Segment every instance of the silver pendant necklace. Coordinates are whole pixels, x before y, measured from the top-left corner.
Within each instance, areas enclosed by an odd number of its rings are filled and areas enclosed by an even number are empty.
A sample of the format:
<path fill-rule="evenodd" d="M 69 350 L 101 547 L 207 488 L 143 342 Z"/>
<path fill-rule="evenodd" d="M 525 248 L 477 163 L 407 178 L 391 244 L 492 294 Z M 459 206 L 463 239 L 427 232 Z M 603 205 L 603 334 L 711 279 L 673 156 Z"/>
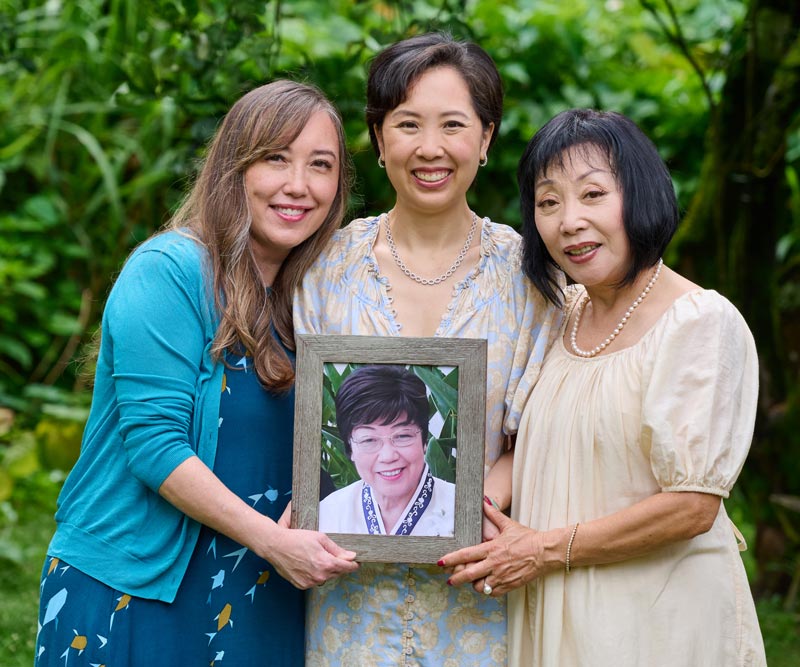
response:
<path fill-rule="evenodd" d="M 385 216 L 384 221 L 387 244 L 394 261 L 400 270 L 407 276 L 416 282 L 423 285 L 436 285 L 441 283 L 451 277 L 462 263 L 470 247 L 477 228 L 478 218 L 476 214 L 472 211 L 472 224 L 468 234 L 464 245 L 452 265 L 443 274 L 436 278 L 432 279 L 427 279 L 420 276 L 410 270 L 405 264 L 399 256 L 391 231 L 389 223 L 389 215 Z"/>
<path fill-rule="evenodd" d="M 585 358 L 591 358 L 595 356 L 605 349 L 619 334 L 631 316 L 633 312 L 649 294 L 660 274 L 661 269 L 663 265 L 663 259 L 660 258 L 653 275 L 641 293 L 628 309 L 623 317 L 608 337 L 601 343 L 591 350 L 587 351 L 580 349 L 577 345 L 576 341 L 579 324 L 586 305 L 590 300 L 588 294 L 584 296 L 577 308 L 575 319 L 570 335 L 570 342 L 572 350 L 576 355 Z"/>

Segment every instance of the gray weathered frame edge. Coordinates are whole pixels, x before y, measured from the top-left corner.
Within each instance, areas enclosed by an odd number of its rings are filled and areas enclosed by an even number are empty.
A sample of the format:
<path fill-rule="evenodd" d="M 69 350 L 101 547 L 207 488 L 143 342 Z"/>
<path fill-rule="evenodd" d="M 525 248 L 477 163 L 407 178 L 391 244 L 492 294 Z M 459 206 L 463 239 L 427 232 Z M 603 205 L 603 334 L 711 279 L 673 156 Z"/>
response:
<path fill-rule="evenodd" d="M 481 532 L 484 460 L 486 374 L 486 341 L 482 339 L 396 337 L 300 334 L 296 337 L 297 355 L 291 522 L 295 528 L 316 530 L 318 525 L 319 493 L 320 440 L 323 364 L 327 362 L 348 363 L 388 363 L 459 367 L 455 515 L 454 537 L 382 536 L 331 533 L 330 537 L 341 546 L 356 552 L 360 562 L 436 563 L 445 553 L 481 542 Z"/>

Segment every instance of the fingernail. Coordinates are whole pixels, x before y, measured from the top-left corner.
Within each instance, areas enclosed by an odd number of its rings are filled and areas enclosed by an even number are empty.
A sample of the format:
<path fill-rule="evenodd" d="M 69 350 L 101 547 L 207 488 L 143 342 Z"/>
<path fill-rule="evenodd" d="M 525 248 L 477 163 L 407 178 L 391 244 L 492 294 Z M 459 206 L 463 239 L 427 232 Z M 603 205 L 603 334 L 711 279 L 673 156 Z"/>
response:
<path fill-rule="evenodd" d="M 437 565 L 440 566 L 444 566 L 444 564 L 445 564 L 443 559 L 441 559 L 437 561 Z"/>
<path fill-rule="evenodd" d="M 489 505 L 492 506 L 493 504 L 491 500 L 488 496 L 484 495 L 484 500 L 488 506 Z"/>
<path fill-rule="evenodd" d="M 450 579 L 448 579 L 447 582 L 446 582 L 448 586 L 453 586 L 453 585 Z"/>

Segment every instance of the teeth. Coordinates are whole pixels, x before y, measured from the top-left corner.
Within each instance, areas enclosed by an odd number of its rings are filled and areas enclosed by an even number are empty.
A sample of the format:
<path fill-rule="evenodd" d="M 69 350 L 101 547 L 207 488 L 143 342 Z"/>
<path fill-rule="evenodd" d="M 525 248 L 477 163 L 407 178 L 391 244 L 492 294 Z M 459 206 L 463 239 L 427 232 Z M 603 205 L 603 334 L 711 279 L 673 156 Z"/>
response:
<path fill-rule="evenodd" d="M 378 473 L 379 474 L 384 477 L 395 477 L 399 475 L 402 471 L 402 469 L 395 469 L 397 470 L 385 471 Z"/>
<path fill-rule="evenodd" d="M 289 208 L 279 207 L 275 207 L 276 211 L 282 214 L 290 216 L 294 216 L 301 215 L 304 211 L 304 209 Z"/>
<path fill-rule="evenodd" d="M 574 256 L 578 256 L 586 254 L 596 249 L 599 245 L 590 245 L 588 246 L 584 246 L 580 248 L 567 251 L 567 254 Z"/>
<path fill-rule="evenodd" d="M 446 169 L 441 171 L 431 172 L 414 172 L 414 175 L 419 179 L 428 182 L 434 182 L 442 180 L 447 177 L 449 172 Z"/>

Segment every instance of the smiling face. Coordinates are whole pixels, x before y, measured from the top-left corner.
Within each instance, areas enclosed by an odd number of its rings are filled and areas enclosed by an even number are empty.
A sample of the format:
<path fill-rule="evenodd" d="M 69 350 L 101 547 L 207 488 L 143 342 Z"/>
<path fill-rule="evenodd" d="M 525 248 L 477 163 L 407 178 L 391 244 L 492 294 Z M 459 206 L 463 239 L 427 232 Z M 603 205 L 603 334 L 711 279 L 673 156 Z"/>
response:
<path fill-rule="evenodd" d="M 337 133 L 331 118 L 324 111 L 316 111 L 301 132 L 291 144 L 282 150 L 268 154 L 248 167 L 244 176 L 245 189 L 252 220 L 250 232 L 252 248 L 266 283 L 270 284 L 290 250 L 304 241 L 323 224 L 337 193 L 340 165 Z"/>
<path fill-rule="evenodd" d="M 623 223 L 623 199 L 618 183 L 605 155 L 594 146 L 580 146 L 570 150 L 560 162 L 556 161 L 535 183 L 535 221 L 536 227 L 551 257 L 574 281 L 591 287 L 614 286 L 624 278 L 631 262 L 630 244 Z"/>
<path fill-rule="evenodd" d="M 375 128 L 380 151 L 385 163 L 387 174 L 397 193 L 397 206 L 404 211 L 431 214 L 461 211 L 466 204 L 466 193 L 476 175 L 479 161 L 486 153 L 494 126 L 484 129 L 476 112 L 466 83 L 461 75 L 452 67 L 437 67 L 426 71 L 411 87 L 405 100 L 386 115 L 380 128 Z"/>
<path fill-rule="evenodd" d="M 387 504 L 404 507 L 410 500 L 419 482 L 425 466 L 425 448 L 420 430 L 415 424 L 409 422 L 406 414 L 386 425 L 375 423 L 357 426 L 353 429 L 350 439 L 352 450 L 351 457 L 362 480 L 370 485 L 383 510 Z"/>

